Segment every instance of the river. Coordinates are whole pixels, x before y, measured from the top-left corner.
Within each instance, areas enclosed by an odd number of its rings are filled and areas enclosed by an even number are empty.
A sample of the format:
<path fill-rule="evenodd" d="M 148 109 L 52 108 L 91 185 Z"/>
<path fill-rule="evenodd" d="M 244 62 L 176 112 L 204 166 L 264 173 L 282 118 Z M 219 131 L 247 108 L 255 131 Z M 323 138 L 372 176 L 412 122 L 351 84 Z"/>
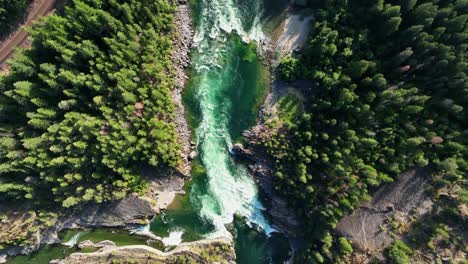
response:
<path fill-rule="evenodd" d="M 193 129 L 199 157 L 194 163 L 193 180 L 185 187 L 188 194 L 177 198 L 171 208 L 156 218 L 148 228 L 152 232 L 165 238 L 164 244 L 170 247 L 184 241 L 191 241 L 203 238 L 228 237 L 234 239 L 238 264 L 282 263 L 287 259 L 289 246 L 285 238 L 275 231 L 267 219 L 255 181 L 249 174 L 245 165 L 235 160 L 230 153 L 234 141 L 241 140 L 241 132 L 255 124 L 258 108 L 265 95 L 269 79 L 268 70 L 256 53 L 256 43 L 261 43 L 266 40 L 265 25 L 283 5 L 285 1 L 251 0 L 198 0 L 194 6 L 195 33 L 190 80 L 183 97 L 188 109 L 187 117 Z M 144 244 L 143 240 L 118 232 L 97 230 L 82 233 L 80 237 L 73 237 L 78 241 L 89 239 L 96 241 L 107 239 L 116 240 L 118 245 L 132 244 Z M 15 258 L 10 263 L 44 263 L 53 258 L 61 257 L 74 251 L 63 246 L 45 247 L 32 256 Z M 68 232 L 64 239 L 71 239 L 77 232 Z"/>

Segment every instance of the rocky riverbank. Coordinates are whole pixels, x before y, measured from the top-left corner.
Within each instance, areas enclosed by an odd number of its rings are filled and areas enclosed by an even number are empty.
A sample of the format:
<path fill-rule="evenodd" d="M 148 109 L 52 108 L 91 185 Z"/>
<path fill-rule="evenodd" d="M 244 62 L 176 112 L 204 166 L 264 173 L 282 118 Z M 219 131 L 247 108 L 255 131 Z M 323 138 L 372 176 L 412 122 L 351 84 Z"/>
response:
<path fill-rule="evenodd" d="M 28 255 L 39 249 L 41 245 L 48 244 L 56 244 L 61 243 L 58 233 L 66 229 L 97 228 L 125 228 L 130 229 L 138 225 L 147 224 L 161 209 L 154 206 L 155 202 L 147 197 L 142 197 L 132 194 L 121 200 L 103 204 L 91 205 L 83 209 L 74 211 L 63 211 L 46 215 L 26 207 L 22 208 L 15 208 L 0 206 L 0 210 L 5 217 L 0 223 L 0 245 L 8 245 L 0 251 L 0 257 L 5 256 Z M 14 245 L 16 241 L 21 241 L 21 246 Z"/>
<path fill-rule="evenodd" d="M 277 80 L 276 69 L 281 57 L 288 56 L 301 49 L 304 45 L 311 28 L 310 24 L 312 20 L 311 16 L 303 17 L 295 12 L 293 6 L 289 6 L 281 17 L 285 17 L 276 31 L 271 34 L 272 38 L 262 48 L 269 65 L 271 73 L 269 92 L 259 111 L 259 120 L 256 126 L 242 133 L 247 142 L 246 146 L 239 144 L 235 145 L 233 150 L 236 155 L 248 160 L 251 164 L 247 167 L 255 177 L 261 189 L 266 196 L 265 203 L 267 213 L 272 220 L 272 224 L 274 228 L 280 231 L 288 237 L 294 250 L 300 248 L 302 243 L 301 230 L 300 224 L 293 210 L 289 205 L 287 201 L 278 194 L 274 185 L 274 164 L 267 153 L 265 153 L 263 147 L 259 145 L 263 138 L 270 137 L 273 131 L 266 125 L 273 119 L 277 117 L 277 105 L 281 98 L 291 93 L 300 93 L 301 87 L 312 84 L 309 82 L 285 83 Z"/>
<path fill-rule="evenodd" d="M 191 134 L 185 116 L 185 110 L 182 99 L 183 90 L 188 79 L 186 71 L 190 64 L 190 53 L 192 46 L 194 33 L 192 27 L 191 13 L 189 4 L 184 0 L 175 0 L 177 4 L 177 8 L 175 16 L 176 18 L 175 22 L 177 31 L 173 44 L 173 49 L 171 55 L 174 67 L 174 71 L 175 89 L 172 90 L 171 97 L 176 107 L 175 116 L 175 121 L 180 143 L 182 147 L 182 152 L 181 154 L 183 162 L 179 168 L 181 174 L 186 177 L 190 176 L 191 167 L 189 155 L 192 151 L 191 138 Z"/>
<path fill-rule="evenodd" d="M 181 244 L 174 249 L 168 252 L 163 252 L 154 248 L 140 245 L 136 246 L 131 246 L 117 247 L 109 241 L 105 243 L 89 243 L 83 246 L 94 248 L 101 248 L 97 251 L 92 253 L 74 253 L 63 260 L 54 260 L 50 263 L 61 264 L 78 264 L 85 263 L 89 264 L 106 263 L 208 263 L 231 264 L 235 264 L 236 257 L 234 248 L 230 239 L 221 239 L 205 240 Z"/>

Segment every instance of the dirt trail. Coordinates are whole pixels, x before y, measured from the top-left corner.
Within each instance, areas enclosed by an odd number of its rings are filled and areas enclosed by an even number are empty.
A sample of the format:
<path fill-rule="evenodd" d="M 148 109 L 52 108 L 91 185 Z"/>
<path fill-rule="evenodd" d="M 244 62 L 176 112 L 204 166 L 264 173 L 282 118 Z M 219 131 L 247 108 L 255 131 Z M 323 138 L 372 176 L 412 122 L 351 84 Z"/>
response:
<path fill-rule="evenodd" d="M 26 45 L 28 38 L 28 33 L 21 26 L 31 26 L 34 21 L 54 10 L 55 4 L 58 0 L 35 0 L 31 5 L 28 16 L 24 23 L 19 26 L 18 29 L 10 34 L 10 36 L 0 43 L 0 69 L 4 67 L 6 60 L 10 58 L 13 54 L 16 47 L 22 47 Z"/>

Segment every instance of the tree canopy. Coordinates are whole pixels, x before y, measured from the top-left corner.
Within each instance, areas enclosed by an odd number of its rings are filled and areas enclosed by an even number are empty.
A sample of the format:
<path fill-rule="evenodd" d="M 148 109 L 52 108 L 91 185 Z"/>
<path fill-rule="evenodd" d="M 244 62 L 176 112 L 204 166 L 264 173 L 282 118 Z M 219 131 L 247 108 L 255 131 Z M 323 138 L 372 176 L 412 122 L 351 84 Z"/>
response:
<path fill-rule="evenodd" d="M 304 110 L 296 114 L 297 118 L 285 122 L 275 137 L 265 141 L 264 145 L 276 162 L 277 187 L 301 213 L 305 220 L 311 244 L 301 263 L 321 263 L 325 253 L 323 239 L 326 235 L 326 229 L 333 229 L 344 214 L 352 212 L 364 200 L 369 198 L 369 189 L 394 179 L 403 171 L 416 167 L 432 166 L 435 174 L 445 175 L 437 180 L 440 186 L 466 185 L 467 157 L 467 103 L 468 97 L 467 80 L 467 2 L 462 0 L 427 1 L 399 0 L 381 0 L 377 1 L 357 0 L 328 0 L 319 2 L 311 35 L 302 53 L 296 58 L 286 57 L 278 68 L 280 77 L 287 80 L 302 79 L 314 80 L 317 86 L 304 91 L 306 99 Z M 327 255 L 330 263 L 335 257 Z"/>
<path fill-rule="evenodd" d="M 176 167 L 180 162 L 179 146 L 173 117 L 174 107 L 170 97 L 170 91 L 174 85 L 172 77 L 173 72 L 169 56 L 171 50 L 175 5 L 169 0 L 150 1 L 110 0 L 75 0 L 61 15 L 53 14 L 29 29 L 33 40 L 31 48 L 19 52 L 11 63 L 11 72 L 5 76 L 0 76 L 0 199 L 28 199 L 38 201 L 56 201 L 66 208 L 90 201 L 101 202 L 124 197 L 128 192 L 140 190 L 145 185 L 140 176 L 142 167 Z M 48 197 L 51 199 L 34 199 L 39 197 Z"/>
<path fill-rule="evenodd" d="M 19 21 L 21 17 L 25 14 L 27 8 L 32 1 L 33 0 L 0 0 L 0 37 L 5 36 L 10 30 L 10 29 L 15 23 Z"/>

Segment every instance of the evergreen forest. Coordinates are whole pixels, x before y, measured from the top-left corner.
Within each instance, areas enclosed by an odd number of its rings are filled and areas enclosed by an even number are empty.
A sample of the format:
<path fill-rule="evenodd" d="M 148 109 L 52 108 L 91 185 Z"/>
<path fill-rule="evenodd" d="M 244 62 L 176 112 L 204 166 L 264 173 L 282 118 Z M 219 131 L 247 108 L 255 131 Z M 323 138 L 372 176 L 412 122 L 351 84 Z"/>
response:
<path fill-rule="evenodd" d="M 0 0 L 0 37 L 4 37 L 10 30 L 14 23 L 18 22 L 25 12 L 27 8 L 31 2 L 31 0 Z"/>
<path fill-rule="evenodd" d="M 413 247 L 428 245 L 432 238 L 450 226 L 462 226 L 467 217 L 463 215 L 463 205 L 467 204 L 468 132 L 467 42 L 468 32 L 468 0 L 377 0 L 327 0 L 314 2 L 313 8 L 317 8 L 312 31 L 305 47 L 298 56 L 283 58 L 277 72 L 284 81 L 312 80 L 314 85 L 302 92 L 305 96 L 303 107 L 291 108 L 293 113 L 283 115 L 275 136 L 262 142 L 275 161 L 277 189 L 284 194 L 302 217 L 308 245 L 297 263 L 340 263 L 353 251 L 346 239 L 336 237 L 333 230 L 344 215 L 351 213 L 365 200 L 370 200 L 372 190 L 385 183 L 392 182 L 403 172 L 416 167 L 425 167 L 431 169 L 431 192 L 438 207 L 433 216 L 420 226 L 419 236 L 411 240 Z M 390 263 L 411 263 L 408 256 L 412 250 L 399 239 L 388 250 L 387 256 Z M 464 239 L 445 232 L 445 243 L 453 243 Z M 440 190 L 455 191 L 448 197 L 442 197 Z"/>
<path fill-rule="evenodd" d="M 145 184 L 140 173 L 143 167 L 162 168 L 175 168 L 180 162 L 179 146 L 174 121 L 174 106 L 169 94 L 174 85 L 172 65 L 169 58 L 172 44 L 174 24 L 174 2 L 167 0 L 74 0 L 64 13 L 51 15 L 43 19 L 28 30 L 33 40 L 31 49 L 19 50 L 10 64 L 10 72 L 0 77 L 0 201 L 31 201 L 37 204 L 59 204 L 64 207 L 70 207 L 89 202 L 99 203 L 124 197 L 127 193 L 144 190 Z M 0 5 L 0 19 L 10 19 L 2 14 Z M 26 1 L 5 1 L 19 3 Z"/>

